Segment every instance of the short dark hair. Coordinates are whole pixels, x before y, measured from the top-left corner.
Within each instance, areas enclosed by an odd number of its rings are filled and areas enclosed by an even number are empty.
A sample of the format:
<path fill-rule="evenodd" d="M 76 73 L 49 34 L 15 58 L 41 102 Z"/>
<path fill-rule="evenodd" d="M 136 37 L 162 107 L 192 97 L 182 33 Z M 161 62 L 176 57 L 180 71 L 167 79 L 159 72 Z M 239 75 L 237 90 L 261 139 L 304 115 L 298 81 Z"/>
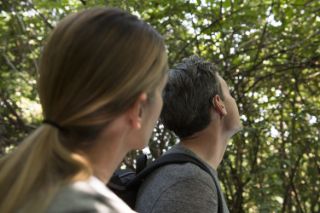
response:
<path fill-rule="evenodd" d="M 190 136 L 199 131 L 207 127 L 211 120 L 210 113 L 210 109 L 212 106 L 212 99 L 215 95 L 219 95 L 223 100 L 223 96 L 220 82 L 217 73 L 217 68 L 211 63 L 197 56 L 194 55 L 190 57 L 183 59 L 181 63 L 179 63 L 169 70 L 168 77 L 168 82 L 163 92 L 163 107 L 160 119 L 164 126 L 175 133 L 178 137 L 182 138 Z"/>

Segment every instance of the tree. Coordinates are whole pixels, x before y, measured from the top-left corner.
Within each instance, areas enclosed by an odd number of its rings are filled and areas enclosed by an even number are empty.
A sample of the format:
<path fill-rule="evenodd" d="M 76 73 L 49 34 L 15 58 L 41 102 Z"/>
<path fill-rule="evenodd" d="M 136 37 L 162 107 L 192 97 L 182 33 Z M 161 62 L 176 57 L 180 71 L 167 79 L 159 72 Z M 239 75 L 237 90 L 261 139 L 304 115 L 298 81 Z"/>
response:
<path fill-rule="evenodd" d="M 35 0 L 22 1 L 2 0 L 0 7 L 1 54 L 0 59 L 0 131 L 1 153 L 7 152 L 9 148 L 14 146 L 29 132 L 41 122 L 41 111 L 38 106 L 38 98 L 36 92 L 37 62 L 48 31 L 63 17 L 72 12 L 97 5 L 118 7 L 128 10 L 144 19 L 156 28 L 165 38 L 169 55 L 170 66 L 191 54 L 197 54 L 215 63 L 220 68 L 220 73 L 232 87 L 232 93 L 238 101 L 244 128 L 230 143 L 222 165 L 219 169 L 219 174 L 231 212 L 320 212 L 320 146 L 319 142 L 320 132 L 320 50 L 319 46 L 320 22 L 320 2 L 313 0 L 267 0 L 263 1 L 229 0 L 212 1 L 200 0 L 183 1 L 179 0 L 147 1 L 128 0 L 124 1 L 80 0 L 47 1 Z M 152 155 L 156 158 L 171 146 L 177 142 L 176 138 L 160 124 L 155 129 L 149 146 Z M 137 151 L 129 154 L 124 163 L 132 167 Z"/>

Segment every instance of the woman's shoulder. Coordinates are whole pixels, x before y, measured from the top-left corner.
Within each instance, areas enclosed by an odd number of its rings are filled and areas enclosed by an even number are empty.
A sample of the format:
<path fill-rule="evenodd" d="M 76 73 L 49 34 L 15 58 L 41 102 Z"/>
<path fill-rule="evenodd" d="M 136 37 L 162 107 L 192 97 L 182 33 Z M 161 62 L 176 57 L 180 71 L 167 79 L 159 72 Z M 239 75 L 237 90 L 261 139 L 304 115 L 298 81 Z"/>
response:
<path fill-rule="evenodd" d="M 56 212 L 105 212 L 103 213 L 125 212 L 132 213 L 133 211 L 115 195 L 103 184 L 98 182 L 95 178 L 91 178 L 86 181 L 79 181 L 65 186 L 60 189 L 56 194 L 50 204 L 47 212 L 51 213 Z"/>
<path fill-rule="evenodd" d="M 79 212 L 77 211 L 86 212 L 108 212 L 108 199 L 97 192 L 91 186 L 88 181 L 80 181 L 75 183 L 67 185 L 61 188 L 56 194 L 50 203 L 48 208 L 48 212 Z"/>

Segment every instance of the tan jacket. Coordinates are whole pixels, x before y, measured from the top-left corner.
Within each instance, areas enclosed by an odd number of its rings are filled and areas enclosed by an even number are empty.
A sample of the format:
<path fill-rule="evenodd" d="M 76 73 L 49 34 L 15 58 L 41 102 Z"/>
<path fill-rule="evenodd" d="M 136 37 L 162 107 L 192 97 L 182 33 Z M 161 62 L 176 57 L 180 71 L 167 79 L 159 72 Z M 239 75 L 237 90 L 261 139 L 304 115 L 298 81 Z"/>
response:
<path fill-rule="evenodd" d="M 88 181 L 82 181 L 76 182 L 71 185 L 65 187 L 60 190 L 54 198 L 48 208 L 46 212 L 51 213 L 102 213 L 115 213 L 119 212 L 128 213 L 135 213 L 127 205 L 110 190 L 99 180 L 95 177 L 91 177 Z"/>

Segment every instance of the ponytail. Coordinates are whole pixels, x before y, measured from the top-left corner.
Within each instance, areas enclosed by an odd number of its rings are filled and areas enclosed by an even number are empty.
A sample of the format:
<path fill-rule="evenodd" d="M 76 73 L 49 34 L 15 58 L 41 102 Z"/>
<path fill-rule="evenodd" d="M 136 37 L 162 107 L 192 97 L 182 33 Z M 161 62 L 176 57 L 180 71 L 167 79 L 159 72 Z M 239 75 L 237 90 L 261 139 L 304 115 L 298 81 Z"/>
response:
<path fill-rule="evenodd" d="M 62 145 L 59 139 L 59 129 L 50 125 L 44 124 L 37 129 L 28 137 L 11 153 L 0 159 L 0 201 L 0 212 L 13 212 L 21 209 L 30 211 L 35 210 L 45 209 L 56 192 L 61 186 L 71 181 L 87 179 L 92 173 L 89 164 L 83 157 L 78 154 L 71 152 Z M 40 197 L 43 202 L 35 201 Z"/>

